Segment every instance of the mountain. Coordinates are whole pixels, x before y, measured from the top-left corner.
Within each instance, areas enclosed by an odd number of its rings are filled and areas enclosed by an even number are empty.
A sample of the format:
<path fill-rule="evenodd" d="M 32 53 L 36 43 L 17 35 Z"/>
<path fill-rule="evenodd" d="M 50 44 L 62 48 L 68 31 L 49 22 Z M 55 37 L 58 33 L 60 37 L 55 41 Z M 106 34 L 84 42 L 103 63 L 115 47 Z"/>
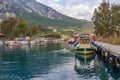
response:
<path fill-rule="evenodd" d="M 85 20 L 80 20 L 73 18 L 69 17 L 58 12 L 52 8 L 47 6 L 40 3 L 35 0 L 0 0 L 0 19 L 3 19 L 5 17 L 11 17 L 9 16 L 16 17 L 21 18 L 21 17 L 28 21 L 31 25 L 37 24 L 41 24 L 45 26 L 59 26 L 63 27 L 67 26 L 65 27 L 70 26 L 83 26 L 87 24 L 88 24 L 87 27 L 90 23 L 91 26 L 92 23 Z"/>

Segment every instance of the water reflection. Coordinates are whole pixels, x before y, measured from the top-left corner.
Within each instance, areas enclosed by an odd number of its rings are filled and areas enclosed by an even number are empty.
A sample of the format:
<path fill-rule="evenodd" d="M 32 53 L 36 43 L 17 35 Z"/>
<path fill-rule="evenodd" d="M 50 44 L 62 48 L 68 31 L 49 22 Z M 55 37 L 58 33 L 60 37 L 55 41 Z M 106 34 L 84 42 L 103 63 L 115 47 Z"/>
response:
<path fill-rule="evenodd" d="M 27 46 L 9 47 L 5 47 L 3 52 L 0 55 L 0 80 L 35 80 L 33 79 L 42 80 L 117 80 L 120 76 L 120 71 L 117 71 L 119 70 L 114 68 L 109 64 L 104 62 L 99 59 L 99 57 L 95 55 L 83 56 L 74 53 L 70 51 L 69 46 L 66 44 L 45 44 L 47 45 L 33 46 Z"/>
<path fill-rule="evenodd" d="M 74 67 L 76 72 L 78 72 L 76 73 L 80 75 L 80 77 L 82 77 L 84 79 L 97 80 L 95 79 L 100 80 L 118 80 L 120 77 L 120 70 L 111 65 L 111 64 L 103 62 L 104 61 L 100 61 L 99 57 L 96 55 L 82 56 L 84 55 L 75 54 L 75 67 Z"/>
<path fill-rule="evenodd" d="M 94 76 L 97 74 L 94 74 L 95 72 L 94 57 L 94 54 L 83 56 L 85 55 L 81 55 L 76 53 L 75 56 L 75 70 L 77 73 L 78 74 L 82 76 L 80 77 L 83 77 L 88 78 L 86 77 L 91 78 L 89 77 Z"/>
<path fill-rule="evenodd" d="M 25 79 L 30 79 L 38 77 L 42 77 L 46 76 L 51 73 L 48 72 L 52 70 L 50 69 L 53 69 L 63 64 L 71 61 L 70 59 L 71 59 L 70 57 L 74 55 L 69 53 L 71 52 L 70 51 L 66 49 L 67 47 L 65 48 L 63 44 L 46 44 L 48 45 L 34 46 L 15 46 L 17 47 L 9 46 L 5 47 L 4 51 L 1 53 L 0 64 L 0 79 L 9 79 L 9 80 L 13 79 L 17 80 L 22 79 L 22 80 Z M 45 74 L 44 76 L 42 75 Z"/>
<path fill-rule="evenodd" d="M 116 80 L 120 80 L 120 68 L 118 68 L 114 66 L 111 64 L 104 62 L 103 63 L 103 67 L 104 67 L 107 74 Z"/>

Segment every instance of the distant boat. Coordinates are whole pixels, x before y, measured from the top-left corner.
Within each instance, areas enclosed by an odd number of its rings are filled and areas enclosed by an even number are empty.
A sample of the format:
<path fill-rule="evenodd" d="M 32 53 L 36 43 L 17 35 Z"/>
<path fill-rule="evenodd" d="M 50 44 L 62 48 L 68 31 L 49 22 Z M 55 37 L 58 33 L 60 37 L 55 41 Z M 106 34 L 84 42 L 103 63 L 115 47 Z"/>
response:
<path fill-rule="evenodd" d="M 74 35 L 74 38 L 70 38 L 69 40 L 69 44 L 72 44 L 76 42 L 77 38 L 79 35 L 77 34 L 78 35 Z"/>
<path fill-rule="evenodd" d="M 68 42 L 70 43 L 68 44 L 73 44 L 74 43 L 74 39 L 72 38 L 70 38 Z"/>
<path fill-rule="evenodd" d="M 87 55 L 91 54 L 97 50 L 95 49 L 97 49 L 95 44 L 93 40 L 92 42 L 90 38 L 91 38 L 91 35 L 89 34 L 82 34 L 78 37 L 79 39 L 79 43 L 78 41 L 74 43 L 75 48 L 74 49 L 75 53 L 84 54 L 82 55 Z"/>

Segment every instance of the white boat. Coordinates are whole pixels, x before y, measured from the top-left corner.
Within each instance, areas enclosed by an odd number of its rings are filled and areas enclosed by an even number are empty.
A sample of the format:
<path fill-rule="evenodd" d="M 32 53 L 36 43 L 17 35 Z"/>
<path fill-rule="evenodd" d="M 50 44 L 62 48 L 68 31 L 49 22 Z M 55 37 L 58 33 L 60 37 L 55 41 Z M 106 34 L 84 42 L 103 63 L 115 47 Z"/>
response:
<path fill-rule="evenodd" d="M 75 42 L 74 45 L 75 46 L 74 50 L 75 52 L 80 54 L 87 55 L 91 54 L 96 51 L 96 47 L 97 48 L 95 44 L 91 39 L 90 41 L 90 36 L 91 38 L 90 34 L 82 34 L 77 38 L 81 38 L 79 40 L 79 42 Z"/>

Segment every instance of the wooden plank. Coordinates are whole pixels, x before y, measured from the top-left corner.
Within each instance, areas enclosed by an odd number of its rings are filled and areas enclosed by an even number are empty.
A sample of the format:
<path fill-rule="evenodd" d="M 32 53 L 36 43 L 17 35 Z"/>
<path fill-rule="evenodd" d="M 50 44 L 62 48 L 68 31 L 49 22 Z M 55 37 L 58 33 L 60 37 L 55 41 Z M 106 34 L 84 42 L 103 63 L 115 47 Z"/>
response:
<path fill-rule="evenodd" d="M 107 50 L 108 51 L 112 54 L 116 56 L 119 56 L 120 58 L 120 46 L 114 45 L 109 44 L 100 42 L 95 42 L 97 46 L 101 46 L 100 47 Z"/>

